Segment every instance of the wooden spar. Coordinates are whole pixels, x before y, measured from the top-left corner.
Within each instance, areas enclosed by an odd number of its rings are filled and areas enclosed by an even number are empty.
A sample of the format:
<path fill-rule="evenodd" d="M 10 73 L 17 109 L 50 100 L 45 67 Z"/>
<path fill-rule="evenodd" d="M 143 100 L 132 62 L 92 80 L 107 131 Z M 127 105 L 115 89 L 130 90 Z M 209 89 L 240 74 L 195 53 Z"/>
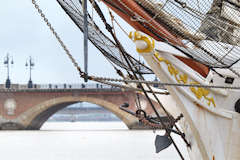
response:
<path fill-rule="evenodd" d="M 135 3 L 137 2 L 126 0 L 122 0 L 122 2 L 132 10 L 136 11 L 139 16 L 140 16 L 151 24 L 154 28 L 154 29 L 158 31 L 159 35 L 167 39 L 173 44 L 180 46 L 184 46 L 184 45 L 181 40 L 182 39 L 177 38 L 161 25 L 157 22 L 137 4 Z"/>
<path fill-rule="evenodd" d="M 129 24 L 137 30 L 141 31 L 149 35 L 155 39 L 159 41 L 161 40 L 153 34 L 153 33 L 149 31 L 141 24 L 136 21 L 133 21 L 129 15 L 132 15 L 122 4 L 117 1 L 114 1 L 114 4 L 120 8 L 124 10 L 124 12 L 121 11 L 116 8 L 108 3 L 104 1 L 103 2 L 109 7 L 122 18 Z M 189 66 L 200 74 L 204 77 L 206 77 L 207 76 L 209 72 L 209 68 L 206 66 L 191 59 L 185 58 L 178 56 L 176 56 L 176 57 L 187 65 Z M 161 32 L 161 30 L 160 29 L 155 32 L 157 33 Z M 160 26 L 159 23 L 156 27 Z M 153 19 L 151 22 L 154 21 Z M 176 38 L 175 38 L 176 40 L 178 39 Z M 142 12 L 144 12 L 143 10 Z M 167 30 L 166 32 L 168 32 Z M 170 32 L 169 34 L 171 34 Z M 182 43 L 181 41 L 180 43 Z"/>
<path fill-rule="evenodd" d="M 160 40 L 155 36 L 149 31 L 145 29 L 142 25 L 135 21 L 132 21 L 130 16 L 127 15 L 120 11 L 116 8 L 103 1 L 106 5 L 110 8 L 122 18 L 129 24 L 134 28 L 137 30 L 141 31 L 151 36 L 155 39 Z M 121 7 L 125 8 L 122 5 L 117 2 L 115 2 L 118 7 L 123 8 Z"/>
<path fill-rule="evenodd" d="M 137 4 L 134 1 L 122 0 L 122 4 L 123 2 L 129 9 L 133 10 L 136 14 L 140 16 L 147 21 L 145 23 L 148 27 L 150 27 L 151 28 L 162 37 L 167 39 L 170 42 L 175 45 L 182 46 L 184 47 L 184 45 L 181 40 L 181 39 L 178 38 L 171 33 L 161 25 L 157 22 L 150 16 Z M 131 12 L 130 14 L 129 10 L 120 3 L 118 1 L 114 0 L 113 4 L 114 3 L 120 8 L 129 13 L 129 15 L 127 15 L 120 11 L 116 8 L 112 6 L 109 3 L 102 1 L 113 10 L 128 23 L 133 27 L 136 29 L 141 31 L 153 37 L 154 39 L 159 40 L 155 35 L 142 26 L 143 25 L 136 21 L 134 21 L 133 22 L 132 17 L 128 16 L 133 14 Z M 147 23 L 151 23 L 149 24 Z"/>

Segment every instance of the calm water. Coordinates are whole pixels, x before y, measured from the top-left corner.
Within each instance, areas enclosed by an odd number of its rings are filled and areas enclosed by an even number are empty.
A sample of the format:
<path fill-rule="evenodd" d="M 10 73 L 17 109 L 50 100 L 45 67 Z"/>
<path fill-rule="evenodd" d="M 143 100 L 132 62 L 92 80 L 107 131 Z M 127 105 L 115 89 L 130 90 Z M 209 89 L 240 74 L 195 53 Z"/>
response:
<path fill-rule="evenodd" d="M 55 122 L 57 123 L 50 122 L 52 123 L 45 123 L 41 131 L 4 131 L 0 132 L 0 154 L 2 160 L 81 160 L 145 160 L 178 160 L 180 159 L 173 146 L 170 147 L 159 154 L 155 154 L 154 142 L 155 134 L 151 131 L 129 131 L 122 122 L 73 122 L 75 123 L 67 122 L 63 123 Z M 178 136 L 174 136 L 175 139 L 182 151 L 187 160 L 187 152 L 182 141 Z M 161 132 L 157 132 L 158 134 L 162 134 Z"/>

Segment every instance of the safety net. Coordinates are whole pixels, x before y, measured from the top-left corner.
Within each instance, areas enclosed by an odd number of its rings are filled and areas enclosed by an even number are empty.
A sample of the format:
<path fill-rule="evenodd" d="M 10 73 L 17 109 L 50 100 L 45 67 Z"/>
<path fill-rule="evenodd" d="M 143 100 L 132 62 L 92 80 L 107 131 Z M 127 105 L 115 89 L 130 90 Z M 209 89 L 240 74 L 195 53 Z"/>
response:
<path fill-rule="evenodd" d="M 101 0 L 107 5 L 122 15 L 131 17 L 132 22 L 139 22 L 147 31 L 147 33 L 151 32 L 154 37 L 160 37 L 159 40 L 162 40 L 172 45 L 190 57 L 212 68 L 218 67 L 223 68 L 229 68 L 240 60 L 239 50 L 240 51 L 240 8 L 240 2 L 236 0 L 135 0 L 131 1 L 123 0 Z"/>
<path fill-rule="evenodd" d="M 109 38 L 106 34 L 104 34 L 93 20 L 91 16 L 88 13 L 88 37 L 89 39 L 96 48 L 109 60 L 120 67 L 126 69 L 126 70 L 130 70 L 130 68 L 127 63 L 125 59 L 124 59 L 120 50 L 116 43 Z M 70 17 L 82 32 L 83 32 L 84 22 L 83 13 L 83 9 L 81 4 L 79 0 L 57 0 L 58 2 L 64 10 Z M 142 74 L 149 74 L 153 73 L 152 70 L 139 61 L 129 54 L 124 51 L 131 60 L 132 61 L 134 66 L 137 66 L 138 69 L 136 71 Z"/>

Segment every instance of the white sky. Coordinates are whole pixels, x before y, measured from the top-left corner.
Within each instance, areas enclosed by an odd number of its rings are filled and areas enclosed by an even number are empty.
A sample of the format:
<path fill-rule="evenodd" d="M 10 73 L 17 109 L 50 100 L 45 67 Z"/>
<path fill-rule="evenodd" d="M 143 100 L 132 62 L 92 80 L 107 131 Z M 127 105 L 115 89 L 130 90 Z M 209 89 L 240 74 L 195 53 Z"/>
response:
<path fill-rule="evenodd" d="M 55 38 L 49 30 L 33 6 L 30 0 L 8 0 L 0 5 L 0 17 L 1 21 L 0 38 L 0 83 L 5 83 L 7 75 L 7 68 L 2 64 L 7 53 L 7 51 L 14 60 L 14 64 L 10 69 L 10 78 L 12 83 L 27 83 L 29 79 L 29 70 L 26 69 L 25 64 L 28 57 L 32 56 L 35 62 L 35 66 L 32 72 L 32 79 L 34 83 L 79 83 L 84 81 L 79 78 L 78 73 L 60 46 Z M 65 13 L 55 0 L 36 0 L 50 21 L 80 65 L 83 69 L 83 42 L 82 40 L 83 34 L 75 25 Z M 89 73 L 100 76 L 117 77 L 112 67 L 95 47 L 89 42 Z M 125 44 L 132 43 L 128 40 Z M 124 35 L 121 35 L 126 39 L 128 38 Z"/>

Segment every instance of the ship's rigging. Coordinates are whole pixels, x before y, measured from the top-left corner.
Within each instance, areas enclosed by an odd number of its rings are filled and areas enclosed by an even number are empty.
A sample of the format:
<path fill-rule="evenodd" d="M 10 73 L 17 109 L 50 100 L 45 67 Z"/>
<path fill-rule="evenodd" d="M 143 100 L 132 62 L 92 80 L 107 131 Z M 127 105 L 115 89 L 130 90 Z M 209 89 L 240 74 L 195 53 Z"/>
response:
<path fill-rule="evenodd" d="M 125 69 L 130 70 L 125 61 L 121 56 L 121 55 L 118 48 L 115 43 L 102 32 L 92 19 L 92 18 L 89 14 L 88 17 L 89 20 L 88 23 L 89 34 L 88 32 L 89 38 L 89 39 L 94 45 L 98 50 L 100 50 L 103 55 L 112 62 L 120 67 Z M 71 18 L 83 33 L 83 27 L 84 23 L 83 18 L 83 13 L 81 3 L 78 2 L 80 1 L 66 1 L 58 0 L 59 3 L 65 11 Z M 130 59 L 134 62 L 134 65 L 141 67 L 139 71 L 140 72 L 144 74 L 150 74 L 152 73 L 151 69 L 150 69 L 130 55 L 131 54 L 127 54 Z"/>
<path fill-rule="evenodd" d="M 206 65 L 212 68 L 228 68 L 238 76 L 240 74 L 231 67 L 238 62 L 240 57 L 238 53 L 239 51 L 238 43 L 239 39 L 238 37 L 239 25 L 225 18 L 219 18 L 210 12 L 215 9 L 218 1 L 213 2 L 209 1 L 187 0 L 183 1 L 175 0 L 163 0 L 157 1 L 147 0 L 133 1 L 135 2 L 125 1 L 112 1 L 104 0 L 104 2 L 114 9 L 120 11 L 124 16 L 128 16 L 132 19 L 145 27 L 145 32 L 147 31 L 152 36 L 173 46 L 189 57 Z M 144 15 L 141 11 L 137 12 L 131 8 L 128 7 L 127 3 L 135 3 L 140 5 L 139 9 L 146 11 L 149 15 Z M 163 26 L 168 29 L 164 32 L 159 33 L 158 28 Z M 210 31 L 213 27 L 219 32 L 215 33 Z M 229 6 L 220 0 L 222 5 Z M 236 12 L 237 8 L 230 8 Z M 218 11 L 218 14 L 226 14 Z M 124 8 L 125 12 L 121 12 Z M 219 23 L 212 22 L 213 20 Z M 212 10 L 210 8 L 212 4 Z"/>
<path fill-rule="evenodd" d="M 177 134 L 181 136 L 188 146 L 190 146 L 190 145 L 185 138 L 185 136 L 176 125 L 177 121 L 182 118 L 182 115 L 177 118 L 176 120 L 172 118 L 172 117 L 166 110 L 159 100 L 156 95 L 153 91 L 149 84 L 146 84 L 147 89 L 144 88 L 142 83 L 138 82 L 137 84 L 149 101 L 150 105 L 151 104 L 152 108 L 157 116 L 156 121 L 152 120 L 145 115 L 143 117 L 141 113 L 146 113 L 140 108 L 136 111 L 136 115 L 139 119 L 141 121 L 145 123 L 146 124 L 150 124 L 155 123 L 154 127 L 159 126 L 165 129 L 166 133 L 164 136 L 157 136 L 156 139 L 156 151 L 158 152 L 169 146 L 171 144 L 173 144 L 179 154 L 182 160 L 183 159 L 184 159 L 181 153 L 176 144 L 172 138 L 173 137 L 169 134 L 172 132 Z M 32 2 L 39 13 L 41 15 L 48 26 L 63 48 L 74 65 L 78 70 L 81 76 L 81 77 L 85 78 L 87 74 L 83 72 L 78 65 L 75 60 L 69 52 L 67 48 L 61 39 L 55 31 L 42 11 L 37 4 L 35 0 L 32 0 Z M 134 64 L 135 60 L 128 56 L 128 55 L 122 47 L 120 43 L 113 34 L 113 32 L 112 31 L 112 35 L 119 49 L 125 60 L 127 65 L 132 72 L 133 75 L 130 74 L 133 78 L 138 80 L 139 78 L 143 80 L 145 80 L 139 71 L 139 67 L 135 66 Z M 166 113 L 169 125 L 166 125 L 163 121 L 162 117 L 160 116 L 152 102 L 147 93 L 147 90 L 148 90 L 153 94 L 159 105 L 164 111 Z M 87 76 L 90 80 L 94 80 L 93 77 L 89 77 Z M 164 140 L 164 145 L 157 145 L 162 142 L 163 142 Z M 176 130 L 171 129 L 174 126 Z M 100 81 L 100 82 L 104 83 L 104 81 Z M 96 81 L 99 81 L 99 80 L 96 79 Z"/>
<path fill-rule="evenodd" d="M 90 22 L 88 23 L 90 29 L 89 33 L 89 37 L 90 41 L 94 44 L 109 61 L 129 71 L 131 69 L 127 65 L 118 48 L 116 44 L 102 32 L 92 19 L 93 18 L 89 15 Z M 150 7 L 155 7 L 151 9 L 158 10 L 159 12 L 154 14 L 153 18 L 155 19 L 161 15 L 167 13 L 160 12 L 159 10 L 159 6 L 161 6 L 160 9 L 164 9 L 168 3 L 175 6 L 178 4 L 182 7 L 182 9 L 188 8 L 187 14 L 195 14 L 194 17 L 203 20 L 200 16 L 204 17 L 204 10 L 206 13 L 206 6 L 202 10 L 200 7 L 199 0 L 198 2 L 197 8 L 191 8 L 186 4 L 191 4 L 190 2 L 186 3 L 187 2 L 176 1 L 176 3 L 173 3 L 174 0 L 165 2 L 163 6 L 162 3 L 158 2 L 146 1 L 137 1 L 142 5 Z M 66 1 L 58 0 L 59 3 L 65 11 L 72 19 L 82 32 L 83 30 L 83 14 L 81 4 L 77 1 L 72 0 L 70 1 Z M 194 43 L 202 39 L 203 41 L 205 35 L 205 38 L 212 39 L 210 34 L 209 36 L 200 32 L 202 25 L 198 31 L 194 34 L 190 34 L 190 30 L 188 35 L 185 27 L 180 35 L 181 30 L 177 25 L 175 29 L 173 25 L 177 22 L 170 21 L 165 23 L 173 23 L 170 26 L 171 30 L 175 30 L 175 34 L 177 34 L 183 38 L 190 40 L 184 43 L 186 45 L 192 41 L 196 41 Z M 140 68 L 137 72 L 144 74 L 152 73 L 151 69 L 150 69 L 134 58 L 130 54 L 126 53 L 127 56 L 132 59 L 135 66 L 140 66 Z M 230 56 L 235 62 L 230 65 L 232 65 L 238 61 L 239 59 L 232 54 L 236 54 L 238 57 L 238 53 L 234 53 L 238 51 L 238 46 L 232 46 L 228 53 L 221 58 L 221 60 L 228 59 L 226 56 Z M 200 56 L 196 53 L 200 50 L 193 50 L 193 49 L 176 46 L 172 45 L 185 53 L 192 58 L 195 59 L 192 55 Z M 238 89 L 240 86 L 218 86 L 210 85 L 212 86 L 203 85 L 199 85 L 199 87 L 211 88 L 215 88 Z M 140 17 L 133 19 L 136 21 L 144 22 L 145 20 Z M 164 84 L 169 85 L 182 86 L 189 87 L 189 85 L 179 84 Z M 106 19 L 101 17 L 106 25 L 107 30 L 111 29 L 111 26 L 107 26 Z M 114 5 L 114 2 L 109 2 L 105 1 L 115 7 L 118 5 Z M 156 83 L 161 85 L 165 85 L 160 82 L 151 82 L 152 84 Z M 228 68 L 238 75 L 238 73 L 230 67 Z M 226 32 L 231 35 L 233 34 L 228 31 L 223 30 L 222 32 Z M 91 1 L 92 5 L 97 4 L 93 1 Z M 214 67 L 209 64 L 208 64 L 214 71 Z M 217 59 L 219 59 L 210 53 L 209 54 Z M 207 58 L 203 56 L 202 58 L 207 61 Z M 193 25 L 189 25 L 190 28 L 194 28 Z M 158 38 L 163 38 L 156 34 L 155 34 Z M 153 6 L 153 3 L 158 4 L 157 6 Z M 226 41 L 229 39 L 222 39 L 222 41 Z M 226 24 L 226 22 L 222 20 L 222 23 Z M 215 48 L 212 45 L 212 49 L 214 50 Z M 208 2 L 200 2 L 206 4 Z M 233 24 L 229 24 L 227 25 L 233 26 Z M 200 59 L 197 58 L 198 61 L 202 61 Z M 214 8 L 214 3 L 211 7 Z M 98 14 L 101 14 L 97 9 Z M 102 80 L 105 78 L 98 78 Z M 126 82 L 128 80 L 121 80 Z M 135 17 L 140 15 L 134 15 Z M 152 33 L 156 33 L 153 31 L 152 29 Z M 134 83 L 137 83 L 136 79 Z M 192 13 L 188 13 L 191 11 Z M 223 62 L 219 62 L 218 64 Z M 107 77 L 105 80 L 107 81 Z M 127 14 L 126 12 L 123 13 Z M 182 26 L 179 27 L 182 28 Z M 215 44 L 210 44 L 211 45 Z"/>
<path fill-rule="evenodd" d="M 227 68 L 240 77 L 240 74 L 231 67 L 240 60 L 239 36 L 238 38 L 239 25 L 237 22 L 233 22 L 231 17 L 226 18 L 226 15 L 219 15 L 219 9 L 215 6 L 220 1 L 214 0 L 211 6 L 200 7 L 204 4 L 211 3 L 208 1 L 201 1 L 196 0 L 196 8 L 192 7 L 195 2 L 193 1 L 168 0 L 159 2 L 147 0 L 134 1 L 150 15 L 154 18 L 149 19 L 144 15 L 140 15 L 127 6 L 126 1 L 114 1 L 102 0 L 107 4 L 121 12 L 144 27 L 147 31 L 151 33 L 154 38 L 167 43 L 193 59 L 202 63 L 214 70 L 214 68 Z M 113 33 L 112 28 L 106 21 L 100 9 L 94 0 L 90 1 L 106 26 L 106 29 L 112 34 L 114 41 L 107 37 L 97 26 L 88 14 L 90 21 L 88 21 L 89 31 L 89 39 L 101 52 L 107 59 L 116 65 L 126 70 L 129 75 L 130 79 L 126 79 L 119 69 L 115 68 L 124 79 L 120 80 L 116 79 L 95 77 L 87 75 L 88 79 L 119 86 L 109 81 L 131 83 L 136 83 L 148 99 L 154 110 L 158 119 L 155 121 L 146 116 L 140 107 L 135 115 L 142 121 L 149 124 L 153 123 L 161 125 L 166 131 L 166 136 L 174 145 L 182 159 L 184 159 L 171 137 L 170 132 L 178 133 L 184 140 L 188 146 L 190 146 L 185 138 L 184 134 L 180 131 L 176 125 L 177 120 L 172 120 L 171 116 L 164 108 L 149 85 L 150 84 L 172 85 L 186 87 L 220 88 L 231 89 L 240 89 L 240 86 L 221 86 L 199 85 L 174 84 L 166 83 L 145 81 L 142 75 L 152 73 L 150 69 L 126 52 L 121 44 Z M 79 28 L 82 32 L 84 23 L 81 3 L 76 0 L 57 0 L 65 11 Z M 34 0 L 32 0 L 35 6 L 73 63 L 80 73 L 81 77 L 86 77 L 86 73 L 82 71 L 64 44 Z M 148 96 L 147 92 L 151 92 L 165 112 L 169 121 L 172 126 L 166 126 L 159 115 Z M 227 6 L 231 5 L 232 9 L 239 8 L 239 4 L 231 1 Z M 159 33 L 157 28 L 162 26 L 168 28 L 165 33 Z M 209 30 L 215 28 L 216 33 Z M 176 130 L 172 130 L 173 125 Z M 145 84 L 147 89 L 142 86 Z M 222 6 L 227 4 L 221 3 Z M 159 23 L 152 23 L 154 21 Z M 189 17 L 186 19 L 183 17 Z M 183 117 L 179 116 L 179 119 Z"/>

